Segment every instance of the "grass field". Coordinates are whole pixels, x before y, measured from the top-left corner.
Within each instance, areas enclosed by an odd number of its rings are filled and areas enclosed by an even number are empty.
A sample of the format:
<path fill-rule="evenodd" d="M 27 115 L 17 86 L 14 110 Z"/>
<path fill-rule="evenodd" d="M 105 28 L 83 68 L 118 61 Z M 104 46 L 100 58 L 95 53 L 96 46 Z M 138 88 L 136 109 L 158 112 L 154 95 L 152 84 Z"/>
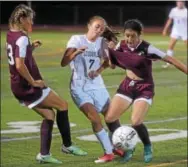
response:
<path fill-rule="evenodd" d="M 173 67 L 165 70 L 161 68 L 162 62 L 154 62 L 153 68 L 153 72 L 156 86 L 154 102 L 145 120 L 150 131 L 151 138 L 154 140 L 160 139 L 161 141 L 153 142 L 154 158 L 151 163 L 147 164 L 143 163 L 143 146 L 139 143 L 132 161 L 125 164 L 121 164 L 118 157 L 115 161 L 109 163 L 98 165 L 106 167 L 115 167 L 163 167 L 169 166 L 178 167 L 185 167 L 187 164 L 187 82 L 187 76 Z M 69 110 L 70 122 L 77 126 L 72 127 L 72 140 L 78 145 L 88 151 L 88 156 L 84 157 L 80 157 L 64 154 L 60 152 L 61 140 L 57 128 L 54 128 L 54 134 L 51 152 L 54 156 L 63 161 L 62 167 L 92 167 L 97 165 L 93 163 L 96 158 L 104 153 L 103 152 L 98 142 L 94 141 L 84 141 L 77 138 L 83 136 L 92 134 L 90 124 L 74 104 L 70 96 L 68 87 L 71 73 L 69 67 L 63 68 L 60 67 L 62 52 L 65 48 L 66 44 L 72 33 L 54 32 L 36 32 L 32 34 L 31 39 L 40 39 L 43 43 L 42 47 L 33 52 L 46 83 L 68 101 L 69 105 Z M 58 166 L 49 164 L 41 165 L 35 161 L 35 157 L 39 150 L 39 123 L 34 121 L 39 121 L 42 119 L 31 110 L 19 105 L 11 93 L 9 83 L 9 76 L 7 59 L 4 48 L 5 44 L 5 32 L 1 32 L 1 37 L 1 167 L 36 167 L 41 166 L 45 167 Z M 125 74 L 123 70 L 117 68 L 116 70 L 107 70 L 103 73 L 103 77 L 110 93 L 113 96 L 120 81 L 124 78 Z M 144 38 L 163 50 L 167 49 L 169 37 L 163 37 L 159 34 L 147 34 Z M 180 41 L 176 46 L 175 53 L 176 57 L 187 64 L 187 51 L 184 43 Z M 130 124 L 130 111 L 121 117 L 122 124 Z M 10 127 L 10 122 L 17 123 L 17 129 Z M 19 121 L 32 121 L 29 126 Z M 24 130 L 23 133 L 18 133 L 20 127 Z"/>

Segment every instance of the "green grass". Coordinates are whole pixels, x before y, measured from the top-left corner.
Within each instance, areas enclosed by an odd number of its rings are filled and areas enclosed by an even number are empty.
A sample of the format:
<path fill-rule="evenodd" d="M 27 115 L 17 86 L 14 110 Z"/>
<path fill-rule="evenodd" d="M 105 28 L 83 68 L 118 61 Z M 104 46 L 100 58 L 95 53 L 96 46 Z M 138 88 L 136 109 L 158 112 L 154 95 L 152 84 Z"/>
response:
<path fill-rule="evenodd" d="M 103 154 L 101 147 L 98 142 L 84 141 L 79 140 L 75 137 L 92 134 L 90 124 L 80 111 L 77 108 L 73 102 L 69 93 L 69 83 L 71 72 L 69 67 L 63 68 L 60 67 L 60 63 L 62 55 L 62 51 L 65 49 L 67 41 L 73 33 L 53 32 L 34 32 L 31 37 L 33 39 L 40 39 L 43 43 L 42 47 L 37 49 L 34 53 L 38 65 L 46 83 L 57 92 L 61 96 L 69 102 L 69 110 L 70 122 L 75 123 L 77 127 L 72 127 L 72 135 L 73 141 L 89 152 L 88 156 L 84 157 L 78 157 L 64 154 L 60 152 L 61 141 L 60 136 L 54 136 L 51 151 L 55 157 L 63 161 L 63 165 L 59 166 L 74 167 L 91 167 L 96 166 L 93 161 L 99 156 Z M 145 121 L 166 120 L 172 118 L 187 117 L 187 76 L 173 67 L 165 70 L 161 68 L 162 62 L 154 62 L 153 71 L 156 87 L 155 91 L 156 93 L 153 105 L 150 109 Z M 166 166 L 185 167 L 186 163 L 181 161 L 187 159 L 187 138 L 180 138 L 182 139 L 177 139 L 159 142 L 154 142 L 154 160 L 149 164 L 143 163 L 143 148 L 141 144 L 138 144 L 135 154 L 131 162 L 124 164 L 119 163 L 118 157 L 114 162 L 100 165 L 99 166 L 107 167 L 120 166 L 135 167 L 144 167 L 146 166 L 167 163 Z M 12 130 L 7 124 L 8 122 L 25 121 L 39 121 L 42 119 L 38 115 L 31 110 L 20 106 L 11 93 L 9 83 L 9 76 L 7 59 L 4 48 L 5 44 L 5 32 L 2 32 L 1 37 L 1 120 L 1 130 Z M 39 150 L 39 139 L 32 139 L 28 140 L 4 142 L 1 143 L 1 167 L 36 167 L 41 166 L 50 167 L 53 165 L 40 165 L 35 162 L 35 157 Z M 168 122 L 149 124 L 147 125 L 149 129 L 170 129 L 187 130 L 187 119 Z M 104 81 L 107 86 L 118 85 L 125 75 L 124 71 L 118 68 L 115 70 L 106 70 L 103 74 Z M 149 34 L 144 35 L 145 39 L 150 41 L 156 46 L 165 51 L 168 45 L 169 37 L 163 37 L 159 34 Z M 176 57 L 185 63 L 187 63 L 187 52 L 184 43 L 180 41 L 176 46 L 175 53 Z M 9 134 L 2 134 L 1 137 L 16 138 L 34 136 L 39 136 L 39 132 L 35 133 Z M 124 124 L 130 123 L 130 118 L 131 112 L 126 112 L 121 118 L 121 122 Z M 150 133 L 152 136 L 161 134 L 172 133 L 172 131 L 166 132 L 160 131 Z M 117 88 L 108 88 L 108 89 L 112 97 L 113 96 Z M 58 132 L 57 128 L 54 128 L 54 133 Z"/>

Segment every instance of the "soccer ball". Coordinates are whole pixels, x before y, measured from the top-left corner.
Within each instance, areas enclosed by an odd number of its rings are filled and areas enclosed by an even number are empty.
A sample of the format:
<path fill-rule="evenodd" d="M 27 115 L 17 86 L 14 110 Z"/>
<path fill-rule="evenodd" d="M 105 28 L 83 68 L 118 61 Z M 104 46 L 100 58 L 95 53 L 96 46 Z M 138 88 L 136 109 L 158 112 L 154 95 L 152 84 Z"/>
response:
<path fill-rule="evenodd" d="M 138 141 L 138 136 L 136 131 L 132 128 L 128 126 L 122 126 L 120 127 L 113 133 L 112 138 L 112 142 L 115 148 L 121 149 L 125 151 L 128 150 L 133 149 L 135 148 Z"/>

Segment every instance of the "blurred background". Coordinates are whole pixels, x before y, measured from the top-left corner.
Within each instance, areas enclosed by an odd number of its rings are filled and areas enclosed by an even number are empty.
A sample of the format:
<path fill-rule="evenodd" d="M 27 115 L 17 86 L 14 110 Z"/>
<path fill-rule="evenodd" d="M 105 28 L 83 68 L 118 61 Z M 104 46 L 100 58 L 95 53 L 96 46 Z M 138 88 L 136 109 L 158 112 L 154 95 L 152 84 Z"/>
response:
<path fill-rule="evenodd" d="M 16 6 L 21 3 L 27 4 L 33 8 L 36 12 L 35 24 L 35 28 L 46 28 L 50 26 L 54 28 L 58 28 L 60 26 L 72 26 L 72 28 L 80 26 L 80 27 L 85 26 L 90 17 L 94 15 L 99 15 L 105 18 L 110 25 L 115 26 L 122 26 L 125 20 L 132 18 L 136 18 L 142 21 L 146 28 L 149 27 L 155 27 L 159 29 L 153 29 L 153 31 L 160 31 L 160 27 L 163 27 L 165 22 L 168 17 L 168 14 L 171 8 L 175 6 L 175 1 L 124 1 L 126 2 L 121 1 L 115 2 L 117 1 L 107 2 L 108 1 L 99 2 L 95 1 L 95 2 L 84 1 L 80 2 L 75 1 L 70 2 L 58 1 L 54 2 L 34 1 L 8 2 L 6 2 L 2 2 L 1 7 L 1 22 L 6 28 L 10 14 L 15 7 Z M 71 30 L 70 28 L 67 29 Z"/>

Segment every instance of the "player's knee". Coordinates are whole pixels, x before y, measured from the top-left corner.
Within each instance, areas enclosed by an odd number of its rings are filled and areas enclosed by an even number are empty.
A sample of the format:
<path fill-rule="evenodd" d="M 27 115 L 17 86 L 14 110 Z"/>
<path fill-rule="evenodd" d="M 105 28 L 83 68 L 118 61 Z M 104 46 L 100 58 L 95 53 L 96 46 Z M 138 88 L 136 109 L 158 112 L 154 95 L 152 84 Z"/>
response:
<path fill-rule="evenodd" d="M 62 100 L 60 104 L 59 102 L 58 110 L 61 111 L 68 110 L 68 103 L 66 101 Z"/>
<path fill-rule="evenodd" d="M 55 119 L 55 113 L 52 109 L 50 113 L 49 111 L 47 114 L 46 113 L 44 117 L 45 119 L 54 121 Z"/>
<path fill-rule="evenodd" d="M 141 124 L 142 122 L 142 120 L 141 119 L 132 117 L 131 120 L 132 126 L 136 126 Z"/>
<path fill-rule="evenodd" d="M 107 114 L 106 114 L 104 119 L 105 119 L 106 124 L 107 123 L 111 123 L 115 121 L 115 119 L 111 116 Z"/>

